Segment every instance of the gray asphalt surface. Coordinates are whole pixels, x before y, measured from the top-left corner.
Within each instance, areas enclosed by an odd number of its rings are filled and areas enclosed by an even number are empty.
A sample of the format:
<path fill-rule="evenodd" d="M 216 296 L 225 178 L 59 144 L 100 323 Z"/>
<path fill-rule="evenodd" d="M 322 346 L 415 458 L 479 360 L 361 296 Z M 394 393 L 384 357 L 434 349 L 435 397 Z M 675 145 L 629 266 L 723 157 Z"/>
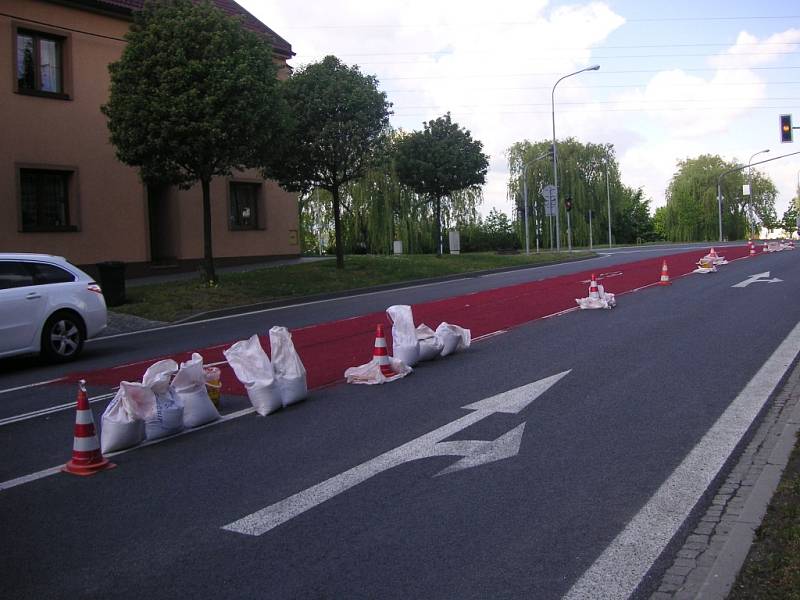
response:
<path fill-rule="evenodd" d="M 668 288 L 652 288 L 620 297 L 615 311 L 584 311 L 535 322 L 475 344 L 469 351 L 421 366 L 405 380 L 378 387 L 338 386 L 314 392 L 308 401 L 266 418 L 251 416 L 116 457 L 119 468 L 85 480 L 59 475 L 0 492 L 0 526 L 4 558 L 0 571 L 6 592 L 16 598 L 200 597 L 207 598 L 560 598 L 567 591 L 682 460 L 800 319 L 800 272 L 794 252 L 732 263 L 714 275 L 683 277 Z M 519 415 L 496 414 L 457 434 L 454 439 L 493 440 L 523 422 L 527 423 L 519 456 L 437 478 L 431 476 L 459 459 L 441 456 L 413 462 L 385 472 L 258 538 L 222 531 L 224 525 L 466 415 L 461 406 L 568 369 L 572 372 Z M 3 465 L 5 479 L 63 462 L 71 436 L 71 414 L 60 413 L 45 423 L 34 421 L 0 427 L 0 440 L 14 458 Z M 653 590 L 669 558 L 668 551 L 654 566 L 635 595 L 644 598 Z M 729 286 L 766 269 L 784 282 L 734 289 Z M 206 346 L 234 328 L 210 323 L 192 332 Z M 307 316 L 298 308 L 281 312 L 282 325 L 318 318 L 316 307 Z M 187 342 L 178 328 L 159 347 L 159 354 Z M 345 300 L 340 307 L 325 306 L 326 316 L 356 310 Z M 368 297 L 366 304 L 386 308 L 386 297 Z M 401 291 L 391 302 L 420 302 Z M 471 280 L 447 285 L 448 292 L 469 287 Z M 263 314 L 254 316 L 260 329 L 269 327 Z M 434 285 L 418 293 L 442 293 Z M 505 277 L 531 277 L 522 271 Z"/>

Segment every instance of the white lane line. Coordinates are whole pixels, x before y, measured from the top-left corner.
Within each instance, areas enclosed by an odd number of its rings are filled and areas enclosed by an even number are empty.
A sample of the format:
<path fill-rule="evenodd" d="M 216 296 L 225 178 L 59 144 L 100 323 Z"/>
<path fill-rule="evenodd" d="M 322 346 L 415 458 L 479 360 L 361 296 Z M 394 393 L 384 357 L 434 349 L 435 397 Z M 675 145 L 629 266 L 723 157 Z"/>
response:
<path fill-rule="evenodd" d="M 184 430 L 176 434 L 154 440 L 146 441 L 136 446 L 103 455 L 107 458 L 116 456 L 147 447 L 188 434 L 215 426 L 223 423 L 255 412 L 254 408 L 250 407 L 224 416 L 218 420 L 195 428 Z M 0 483 L 0 492 L 28 483 L 48 477 L 61 472 L 62 464 Z"/>
<path fill-rule="evenodd" d="M 2 390 L 0 390 L 0 394 L 3 394 L 41 386 L 57 382 L 66 379 L 66 377 L 61 377 L 59 378 L 53 379 L 19 386 Z"/>
<path fill-rule="evenodd" d="M 75 408 L 77 402 L 72 402 L 45 408 L 27 413 L 12 416 L 0 420 L 0 426 L 3 426 L 22 421 L 50 414 L 64 410 Z M 89 402 L 93 403 L 112 398 L 116 392 L 109 393 L 100 395 L 95 397 L 89 398 Z"/>
<path fill-rule="evenodd" d="M 345 300 L 360 297 L 390 293 L 395 293 L 402 291 L 469 280 L 469 276 L 456 279 L 420 284 L 387 290 L 381 290 L 354 294 L 336 298 L 330 298 L 256 310 L 195 321 L 161 326 L 138 331 L 117 334 L 93 338 L 86 341 L 86 344 L 101 341 L 115 339 L 159 331 L 209 323 L 241 317 L 262 314 L 270 312 Z"/>
<path fill-rule="evenodd" d="M 716 477 L 761 410 L 794 362 L 800 347 L 800 324 L 799 322 L 710 429 L 637 514 L 566 594 L 565 600 L 592 599 L 622 600 L 629 598 Z"/>

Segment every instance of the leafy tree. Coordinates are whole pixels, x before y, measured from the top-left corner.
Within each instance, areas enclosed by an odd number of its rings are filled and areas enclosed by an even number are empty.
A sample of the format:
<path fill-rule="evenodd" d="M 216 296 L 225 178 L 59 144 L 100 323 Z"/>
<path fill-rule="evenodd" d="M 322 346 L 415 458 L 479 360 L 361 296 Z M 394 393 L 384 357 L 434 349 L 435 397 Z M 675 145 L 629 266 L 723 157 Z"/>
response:
<path fill-rule="evenodd" d="M 664 222 L 666 237 L 672 241 L 716 240 L 719 235 L 719 209 L 717 187 L 720 175 L 739 166 L 737 162 L 727 162 L 717 155 L 702 155 L 696 158 L 680 161 L 666 192 L 667 201 Z M 749 234 L 748 215 L 748 198 L 741 196 L 742 185 L 747 181 L 744 170 L 730 172 L 722 178 L 721 189 L 723 199 L 722 208 L 723 234 L 729 239 L 742 239 Z M 775 199 L 778 193 L 770 180 L 757 172 L 753 172 L 753 206 L 755 214 L 768 229 L 777 226 L 775 211 Z"/>
<path fill-rule="evenodd" d="M 283 96 L 290 110 L 290 119 L 279 152 L 266 152 L 262 158 L 266 175 L 277 179 L 286 190 L 307 193 L 316 186 L 330 192 L 334 221 L 337 268 L 344 268 L 344 260 L 341 215 L 341 190 L 344 185 L 360 178 L 379 157 L 391 107 L 384 92 L 379 91 L 377 79 L 373 76 L 362 75 L 357 66 L 349 67 L 333 56 L 327 56 L 321 62 L 310 64 L 293 75 L 283 84 Z"/>
<path fill-rule="evenodd" d="M 136 13 L 120 60 L 110 65 L 111 85 L 109 102 L 100 108 L 108 120 L 108 125 L 117 156 L 123 163 L 138 167 L 145 183 L 171 183 L 187 189 L 199 181 L 202 187 L 204 235 L 204 278 L 209 285 L 216 282 L 212 250 L 210 180 L 216 176 L 229 176 L 232 171 L 257 166 L 258 157 L 272 142 L 284 119 L 284 114 L 277 90 L 278 85 L 272 47 L 267 40 L 245 29 L 238 20 L 227 16 L 207 2 L 196 4 L 189 0 L 166 0 L 148 3 Z"/>
<path fill-rule="evenodd" d="M 483 145 L 479 140 L 473 140 L 469 131 L 458 126 L 448 114 L 425 123 L 424 130 L 414 132 L 403 137 L 396 143 L 395 164 L 399 181 L 434 205 L 435 219 L 435 237 L 437 256 L 442 254 L 442 199 L 451 197 L 455 192 L 484 184 L 488 165 L 488 158 L 482 151 Z"/>

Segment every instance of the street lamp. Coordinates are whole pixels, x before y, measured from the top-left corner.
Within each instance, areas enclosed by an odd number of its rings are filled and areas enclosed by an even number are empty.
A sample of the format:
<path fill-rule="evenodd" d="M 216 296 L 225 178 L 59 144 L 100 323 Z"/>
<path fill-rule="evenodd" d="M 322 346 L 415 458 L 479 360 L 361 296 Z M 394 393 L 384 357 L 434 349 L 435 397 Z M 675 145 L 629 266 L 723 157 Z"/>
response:
<path fill-rule="evenodd" d="M 754 235 L 753 226 L 753 200 L 752 177 L 752 169 L 751 164 L 754 157 L 760 154 L 769 152 L 769 149 L 764 149 L 753 154 L 748 161 L 748 179 L 749 201 L 750 225 L 750 239 L 753 239 Z"/>
<path fill-rule="evenodd" d="M 608 220 L 608 243 L 610 249 L 612 245 L 611 230 L 611 217 L 610 194 L 610 188 L 608 166 L 610 156 L 607 153 L 605 163 L 606 176 L 607 190 L 607 198 Z"/>
<path fill-rule="evenodd" d="M 553 155 L 554 185 L 556 188 L 556 198 L 558 198 L 558 192 L 557 151 L 555 125 L 554 96 L 556 87 L 562 80 L 586 71 L 598 71 L 601 65 L 597 64 L 566 75 L 557 80 L 553 87 L 551 95 L 552 131 L 553 135 Z M 557 206 L 556 215 L 556 229 L 557 251 L 560 251 L 560 206 Z M 570 230 L 570 215 L 567 211 L 568 227 L 569 249 L 571 252 L 572 248 Z"/>

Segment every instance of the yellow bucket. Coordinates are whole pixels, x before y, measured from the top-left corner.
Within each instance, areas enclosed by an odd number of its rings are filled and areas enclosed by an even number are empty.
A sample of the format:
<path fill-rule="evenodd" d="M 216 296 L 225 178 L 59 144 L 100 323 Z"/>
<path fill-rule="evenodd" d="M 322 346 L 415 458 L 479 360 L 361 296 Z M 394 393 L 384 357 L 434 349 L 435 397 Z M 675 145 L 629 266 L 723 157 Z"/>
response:
<path fill-rule="evenodd" d="M 219 409 L 221 392 L 220 369 L 217 367 L 206 367 L 204 370 L 207 390 L 209 397 L 216 408 Z"/>

